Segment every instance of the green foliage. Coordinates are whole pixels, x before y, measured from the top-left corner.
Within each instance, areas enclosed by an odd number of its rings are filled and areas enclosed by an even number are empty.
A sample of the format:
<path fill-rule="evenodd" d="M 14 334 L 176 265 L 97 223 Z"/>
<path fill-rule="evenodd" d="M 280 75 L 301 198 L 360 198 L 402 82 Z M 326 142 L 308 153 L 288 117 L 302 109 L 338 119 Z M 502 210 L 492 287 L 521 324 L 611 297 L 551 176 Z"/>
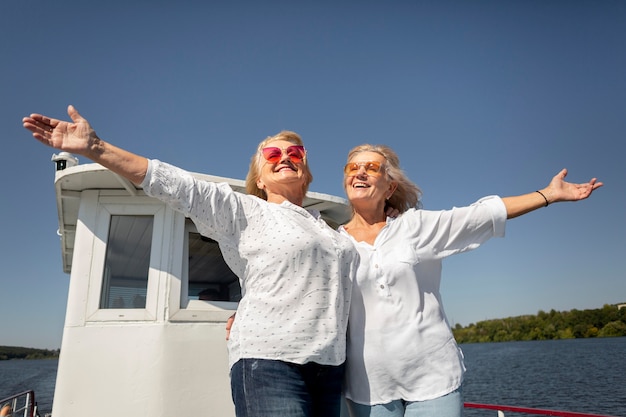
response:
<path fill-rule="evenodd" d="M 4 346 L 0 346 L 0 360 L 23 359 L 45 359 L 58 358 L 59 354 L 59 350 L 51 350 L 39 349 L 20 347 Z"/>
<path fill-rule="evenodd" d="M 457 343 L 497 342 L 510 341 L 545 340 L 598 337 L 619 337 L 626 336 L 626 308 L 619 309 L 614 305 L 604 305 L 602 309 L 578 310 L 559 312 L 552 310 L 548 313 L 540 311 L 534 316 L 530 315 L 483 321 L 464 327 L 457 324 L 452 330 Z"/>

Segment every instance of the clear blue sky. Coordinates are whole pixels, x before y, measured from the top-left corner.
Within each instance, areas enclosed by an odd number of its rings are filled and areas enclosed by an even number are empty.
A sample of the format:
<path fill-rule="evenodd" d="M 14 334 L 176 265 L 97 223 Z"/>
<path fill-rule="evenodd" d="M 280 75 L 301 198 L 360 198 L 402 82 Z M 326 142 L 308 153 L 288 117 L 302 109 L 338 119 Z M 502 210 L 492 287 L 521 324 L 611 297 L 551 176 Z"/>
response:
<path fill-rule="evenodd" d="M 35 112 L 67 119 L 66 106 L 73 103 L 102 137 L 121 147 L 199 172 L 244 179 L 252 152 L 260 140 L 283 129 L 295 130 L 304 137 L 315 178 L 310 190 L 343 196 L 341 168 L 348 150 L 359 143 L 385 143 L 398 151 L 405 171 L 424 190 L 424 208 L 442 209 L 469 204 L 486 194 L 513 195 L 541 189 L 563 167 L 569 168 L 569 180 L 582 183 L 596 176 L 606 185 L 584 202 L 556 204 L 507 223 L 507 238 L 492 240 L 476 251 L 450 258 L 444 266 L 442 290 L 447 313 L 452 324 L 555 310 L 586 309 L 626 301 L 626 163 L 626 2 L 622 1 L 282 1 L 0 1 L 0 115 L 5 155 L 0 167 L 5 189 L 2 207 L 0 345 L 60 348 L 69 280 L 62 270 L 51 157 L 54 151 L 36 142 L 21 125 L 21 117 Z"/>

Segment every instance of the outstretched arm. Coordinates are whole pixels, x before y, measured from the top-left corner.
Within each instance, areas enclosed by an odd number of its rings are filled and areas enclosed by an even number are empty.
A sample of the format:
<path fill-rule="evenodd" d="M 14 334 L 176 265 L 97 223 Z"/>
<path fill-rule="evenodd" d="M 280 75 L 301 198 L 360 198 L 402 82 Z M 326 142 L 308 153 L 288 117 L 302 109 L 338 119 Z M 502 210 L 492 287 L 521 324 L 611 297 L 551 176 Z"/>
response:
<path fill-rule="evenodd" d="M 23 126 L 31 132 L 35 138 L 44 144 L 63 151 L 84 156 L 118 174 L 136 184 L 140 184 L 143 180 L 147 171 L 148 161 L 145 157 L 140 156 L 111 145 L 99 138 L 87 120 L 82 117 L 71 104 L 68 108 L 68 114 L 73 122 L 68 122 L 33 113 L 28 117 L 23 118 Z"/>
<path fill-rule="evenodd" d="M 523 195 L 503 198 L 507 211 L 507 218 L 511 219 L 556 202 L 573 201 L 578 201 L 588 198 L 594 190 L 602 186 L 603 182 L 598 182 L 596 178 L 592 178 L 588 183 L 575 184 L 563 181 L 567 174 L 567 169 L 563 169 L 554 177 L 546 188 L 530 193 Z"/>

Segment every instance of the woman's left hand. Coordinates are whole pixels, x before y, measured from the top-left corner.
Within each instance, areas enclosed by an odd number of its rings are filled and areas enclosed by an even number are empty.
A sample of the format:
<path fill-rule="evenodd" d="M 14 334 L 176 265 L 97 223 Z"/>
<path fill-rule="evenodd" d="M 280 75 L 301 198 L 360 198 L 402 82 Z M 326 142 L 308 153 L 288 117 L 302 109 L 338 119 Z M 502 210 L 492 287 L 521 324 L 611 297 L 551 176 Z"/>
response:
<path fill-rule="evenodd" d="M 589 182 L 577 184 L 566 182 L 565 178 L 568 172 L 567 169 L 563 169 L 552 179 L 550 183 L 542 192 L 546 197 L 550 203 L 562 201 L 576 201 L 588 198 L 594 190 L 603 186 L 603 182 L 598 182 L 596 178 L 592 178 Z"/>

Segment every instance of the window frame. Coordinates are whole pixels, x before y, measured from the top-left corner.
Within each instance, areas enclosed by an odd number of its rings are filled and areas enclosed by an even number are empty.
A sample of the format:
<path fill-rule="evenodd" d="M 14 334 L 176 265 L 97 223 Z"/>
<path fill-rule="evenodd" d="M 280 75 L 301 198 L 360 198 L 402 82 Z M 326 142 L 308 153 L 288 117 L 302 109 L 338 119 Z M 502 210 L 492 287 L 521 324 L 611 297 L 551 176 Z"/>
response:
<path fill-rule="evenodd" d="M 181 215 L 182 219 L 182 239 L 183 243 L 182 248 L 180 280 L 173 279 L 171 283 L 169 303 L 170 307 L 170 313 L 169 320 L 174 322 L 179 321 L 208 322 L 224 322 L 236 312 L 239 302 L 229 301 L 189 300 L 188 294 L 189 284 L 189 233 L 198 233 L 197 229 L 193 223 Z M 174 308 L 178 305 L 178 309 Z"/>
<path fill-rule="evenodd" d="M 117 321 L 155 321 L 157 318 L 159 286 L 162 280 L 162 274 L 168 272 L 164 268 L 163 256 L 164 246 L 161 242 L 166 242 L 165 230 L 166 216 L 165 206 L 161 203 L 156 203 L 153 199 L 146 197 L 121 197 L 99 196 L 98 198 L 91 253 L 93 258 L 88 272 L 91 278 L 87 296 L 86 315 L 86 321 L 96 322 Z M 102 295 L 107 247 L 111 218 L 113 216 L 153 216 L 153 226 L 147 282 L 145 308 L 125 308 L 121 309 L 109 308 L 100 308 L 100 301 Z"/>

